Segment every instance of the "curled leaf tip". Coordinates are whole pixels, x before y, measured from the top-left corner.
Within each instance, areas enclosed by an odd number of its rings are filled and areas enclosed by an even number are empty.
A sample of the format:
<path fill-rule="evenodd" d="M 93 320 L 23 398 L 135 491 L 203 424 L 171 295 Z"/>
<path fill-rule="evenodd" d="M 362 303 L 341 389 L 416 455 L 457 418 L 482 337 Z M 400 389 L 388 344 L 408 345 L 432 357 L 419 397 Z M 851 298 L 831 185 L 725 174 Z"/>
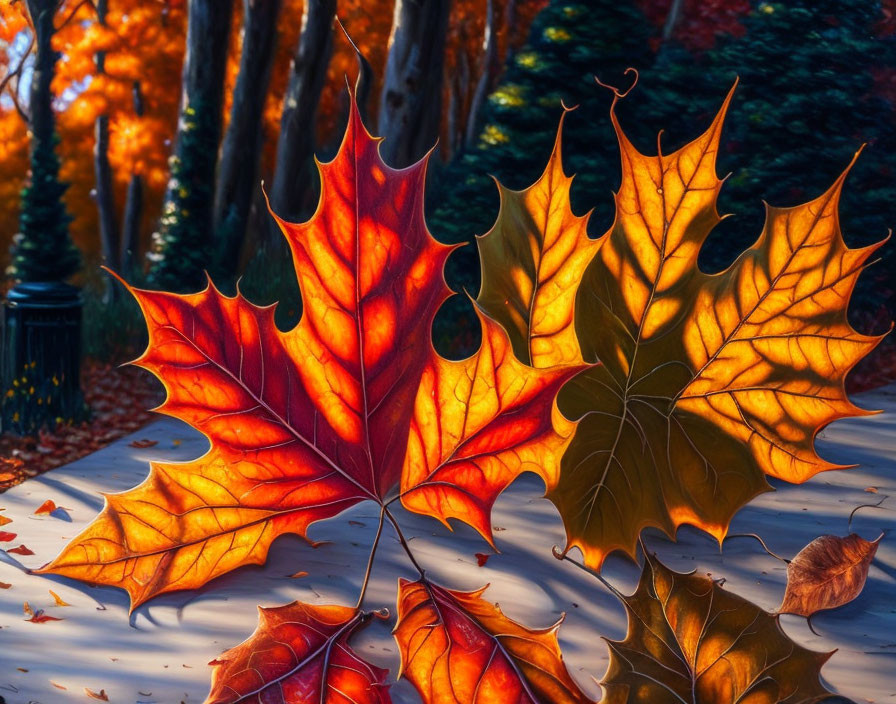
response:
<path fill-rule="evenodd" d="M 639 80 L 639 71 L 633 67 L 627 67 L 623 73 L 624 77 L 630 74 L 635 74 L 631 84 L 626 90 L 622 91 L 618 88 L 610 84 L 603 82 L 596 74 L 594 77 L 595 82 L 602 87 L 606 88 L 613 92 L 614 96 L 614 101 L 625 98 L 635 87 Z"/>

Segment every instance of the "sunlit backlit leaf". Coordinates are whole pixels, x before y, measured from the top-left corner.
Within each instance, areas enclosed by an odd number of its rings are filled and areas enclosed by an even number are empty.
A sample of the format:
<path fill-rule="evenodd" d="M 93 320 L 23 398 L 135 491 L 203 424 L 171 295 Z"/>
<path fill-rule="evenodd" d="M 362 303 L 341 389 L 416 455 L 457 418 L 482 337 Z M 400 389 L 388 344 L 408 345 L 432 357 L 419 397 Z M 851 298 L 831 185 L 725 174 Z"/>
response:
<path fill-rule="evenodd" d="M 581 363 L 582 359 L 574 323 L 575 297 L 582 274 L 600 246 L 599 241 L 589 239 L 586 231 L 589 215 L 577 216 L 572 213 L 569 198 L 572 179 L 563 172 L 561 152 L 562 118 L 553 151 L 544 173 L 533 185 L 523 191 L 513 191 L 498 184 L 501 200 L 499 215 L 493 228 L 477 241 L 482 267 L 482 284 L 477 300 L 484 310 L 507 330 L 517 359 L 536 367 Z"/>
<path fill-rule="evenodd" d="M 149 346 L 137 363 L 160 377 L 168 393 L 160 411 L 188 422 L 211 439 L 211 450 L 190 463 L 153 462 L 149 479 L 132 491 L 107 496 L 102 514 L 44 570 L 129 590 L 132 607 L 161 592 L 196 587 L 240 565 L 263 562 L 273 539 L 286 532 L 304 535 L 309 523 L 332 516 L 365 499 L 380 499 L 398 480 L 405 453 L 413 400 L 429 357 L 429 328 L 436 310 L 449 293 L 441 272 L 451 248 L 431 239 L 423 219 L 424 160 L 400 172 L 385 166 L 354 105 L 344 139 L 335 160 L 320 166 L 323 187 L 318 211 L 306 224 L 279 223 L 290 246 L 303 297 L 304 315 L 296 328 L 285 333 L 275 328 L 273 307 L 257 307 L 239 295 L 230 299 L 211 286 L 192 296 L 133 290 L 149 326 Z"/>
<path fill-rule="evenodd" d="M 540 475 L 549 487 L 557 482 L 560 459 L 574 426 L 557 411 L 555 399 L 561 386 L 584 367 L 567 365 L 541 369 L 528 367 L 515 358 L 504 330 L 479 312 L 483 333 L 482 345 L 475 355 L 461 362 L 445 360 L 435 353 L 424 371 L 416 401 L 401 482 L 402 502 L 408 509 L 436 517 L 448 526 L 448 518 L 457 518 L 472 526 L 491 543 L 493 539 L 490 516 L 492 505 L 503 490 L 522 472 L 531 471 Z"/>
<path fill-rule="evenodd" d="M 846 307 L 855 283 L 874 247 L 847 249 L 838 226 L 837 203 L 846 173 L 821 197 L 791 209 L 768 208 L 765 228 L 753 246 L 722 273 L 708 276 L 697 267 L 698 251 L 719 219 L 715 202 L 722 183 L 715 174 L 716 154 L 729 98 L 705 134 L 672 154 L 645 156 L 630 143 L 612 113 L 622 155 L 623 178 L 616 200 L 616 219 L 581 282 L 576 302 L 576 327 L 585 360 L 601 364 L 573 380 L 560 395 L 560 410 L 580 423 L 563 461 L 559 483 L 548 492 L 565 522 L 569 548 L 580 547 L 588 565 L 599 569 L 607 554 L 618 549 L 633 554 L 640 530 L 651 525 L 673 536 L 680 524 L 693 524 L 721 541 L 736 510 L 768 487 L 765 475 L 800 483 L 819 472 L 840 467 L 817 456 L 813 442 L 819 430 L 837 418 L 866 414 L 847 399 L 843 381 L 850 368 L 880 341 L 858 333 L 846 322 Z"/>
<path fill-rule="evenodd" d="M 395 632 L 402 659 L 402 674 L 411 681 L 427 704 L 583 704 L 590 701 L 572 680 L 563 663 L 556 632 L 562 620 L 546 629 L 529 629 L 506 617 L 499 608 L 481 598 L 484 588 L 471 592 L 449 590 L 425 580 L 414 582 L 399 580 L 398 621 Z"/>
<path fill-rule="evenodd" d="M 297 602 L 274 608 L 259 608 L 259 626 L 250 638 L 211 661 L 214 669 L 211 691 L 204 704 L 233 704 L 237 702 L 255 702 L 267 704 L 295 704 L 307 702 L 318 704 L 388 704 L 391 700 L 384 681 L 387 671 L 369 664 L 358 656 L 347 643 L 356 630 L 371 618 L 354 608 L 334 605 L 316 605 Z"/>
<path fill-rule="evenodd" d="M 238 294 L 229 298 L 210 285 L 200 293 L 185 295 L 131 289 L 148 323 L 150 344 L 136 363 L 161 378 L 168 395 L 159 411 L 190 423 L 210 440 L 210 451 L 192 462 L 154 462 L 147 481 L 128 492 L 108 495 L 102 514 L 43 571 L 127 589 L 133 608 L 161 592 L 199 587 L 214 577 L 244 565 L 263 563 L 273 539 L 287 532 L 304 536 L 309 525 L 366 500 L 383 501 L 399 482 L 405 507 L 446 520 L 463 519 L 491 541 L 490 509 L 497 496 L 521 471 L 537 471 L 549 485 L 556 482 L 560 454 L 574 427 L 555 410 L 556 391 L 584 365 L 533 369 L 514 359 L 507 336 L 498 324 L 481 315 L 484 342 L 475 356 L 458 362 L 442 359 L 431 346 L 430 331 L 435 312 L 449 294 L 441 272 L 452 249 L 433 240 L 422 217 L 426 159 L 404 170 L 389 169 L 378 156 L 378 141 L 365 130 L 354 102 L 342 146 L 332 162 L 320 165 L 322 189 L 318 211 L 304 224 L 277 220 L 291 248 L 303 299 L 303 316 L 296 328 L 283 333 L 274 324 L 274 307 L 257 307 Z"/>

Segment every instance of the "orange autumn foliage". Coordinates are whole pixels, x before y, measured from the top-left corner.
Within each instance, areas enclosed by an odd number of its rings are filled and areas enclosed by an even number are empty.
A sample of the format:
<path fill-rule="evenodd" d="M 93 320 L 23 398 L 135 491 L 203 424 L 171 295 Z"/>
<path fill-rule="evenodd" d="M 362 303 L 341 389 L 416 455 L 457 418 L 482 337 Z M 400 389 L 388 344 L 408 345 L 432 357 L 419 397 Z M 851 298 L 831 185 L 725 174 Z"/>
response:
<path fill-rule="evenodd" d="M 64 3 L 57 14 L 57 25 L 62 25 L 54 37 L 54 46 L 60 53 L 53 85 L 57 108 L 57 127 L 60 137 L 61 178 L 69 184 L 65 204 L 75 218 L 70 229 L 76 244 L 94 257 L 98 249 L 97 208 L 91 194 L 94 187 L 93 162 L 94 120 L 102 113 L 110 116 L 110 152 L 116 199 L 120 218 L 128 182 L 134 172 L 145 178 L 146 188 L 143 230 L 148 233 L 156 220 L 168 174 L 169 141 L 175 130 L 179 93 L 170 87 L 177 84 L 182 59 L 185 18 L 182 6 L 161 1 L 119 0 L 113 3 L 107 17 L 108 28 L 100 27 L 89 4 Z M 15 136 L 0 148 L 0 170 L 11 175 L 0 188 L 0 211 L 10 214 L 0 222 L 0 247 L 3 251 L 17 229 L 18 198 L 27 170 L 27 128 L 20 116 L 0 103 L 0 129 Z M 31 35 L 28 20 L 19 20 L 5 34 L 22 41 Z M 145 105 L 145 115 L 139 119 L 134 112 L 133 83 L 139 79 Z M 9 22 L 25 3 L 0 5 L 0 23 Z M 106 76 L 96 76 L 95 51 L 106 50 Z M 0 72 L 5 70 L 11 56 L 0 50 Z"/>
<path fill-rule="evenodd" d="M 157 223 L 168 178 L 168 162 L 177 124 L 180 76 L 186 33 L 186 4 L 167 0 L 116 0 L 110 3 L 106 29 L 99 25 L 90 4 L 83 4 L 55 37 L 54 46 L 62 53 L 53 87 L 57 97 L 62 179 L 70 184 L 65 203 L 74 220 L 70 227 L 74 242 L 87 254 L 90 272 L 99 254 L 97 207 L 93 199 L 93 127 L 96 117 L 104 112 L 111 118 L 109 155 L 119 223 L 122 217 L 127 185 L 133 173 L 142 176 L 146 184 L 141 232 L 145 244 Z M 290 67 L 301 27 L 303 0 L 283 0 L 268 95 L 263 115 L 260 178 L 272 178 L 282 105 Z M 0 172 L 9 175 L 0 186 L 0 212 L 10 215 L 0 222 L 0 261 L 5 260 L 7 247 L 17 229 L 19 196 L 27 171 L 27 128 L 8 100 L 0 100 Z M 368 110 L 375 123 L 392 19 L 393 0 L 346 0 L 339 3 L 339 17 L 372 66 L 374 80 Z M 318 111 L 318 152 L 335 149 L 346 113 L 345 76 L 356 73 L 356 54 L 339 31 L 333 35 L 333 51 Z M 453 3 L 450 47 L 446 52 L 447 72 L 460 51 L 474 57 L 481 52 L 481 28 L 459 34 L 457 28 L 475 23 L 484 10 L 484 0 L 466 0 Z M 23 3 L 0 3 L 0 76 L 8 69 L 9 54 L 2 48 L 17 37 L 31 36 Z M 241 49 L 242 2 L 235 4 L 226 78 L 224 125 L 228 120 Z M 513 32 L 500 32 L 500 46 L 520 43 L 539 3 L 520 3 Z M 145 105 L 145 115 L 136 117 L 133 104 L 133 82 L 139 79 Z M 106 50 L 106 76 L 96 76 L 95 51 Z M 78 4 L 69 0 L 60 8 L 58 25 Z M 498 1 L 500 18 L 505 3 Z"/>

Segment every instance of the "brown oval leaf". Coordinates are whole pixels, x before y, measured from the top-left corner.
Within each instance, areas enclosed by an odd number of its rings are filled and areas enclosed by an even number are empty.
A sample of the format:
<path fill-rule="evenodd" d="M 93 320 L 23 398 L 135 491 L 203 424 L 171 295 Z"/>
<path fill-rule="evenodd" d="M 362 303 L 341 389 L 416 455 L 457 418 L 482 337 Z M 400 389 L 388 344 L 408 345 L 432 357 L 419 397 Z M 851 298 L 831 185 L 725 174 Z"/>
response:
<path fill-rule="evenodd" d="M 151 440 L 147 439 L 142 439 L 140 440 L 135 440 L 129 443 L 130 447 L 139 449 L 143 449 L 152 447 L 158 444 L 158 441 Z"/>
<path fill-rule="evenodd" d="M 836 608 L 850 602 L 858 596 L 864 587 L 870 565 L 879 545 L 880 537 L 874 541 L 867 541 L 854 533 L 844 538 L 831 535 L 822 536 L 812 541 L 796 555 L 787 568 L 787 584 L 783 601 L 778 612 L 796 614 L 808 617 L 819 611 Z"/>
<path fill-rule="evenodd" d="M 103 701 L 109 701 L 108 697 L 104 689 L 101 689 L 99 693 L 93 691 L 85 687 L 84 690 L 87 695 L 92 698 Z"/>

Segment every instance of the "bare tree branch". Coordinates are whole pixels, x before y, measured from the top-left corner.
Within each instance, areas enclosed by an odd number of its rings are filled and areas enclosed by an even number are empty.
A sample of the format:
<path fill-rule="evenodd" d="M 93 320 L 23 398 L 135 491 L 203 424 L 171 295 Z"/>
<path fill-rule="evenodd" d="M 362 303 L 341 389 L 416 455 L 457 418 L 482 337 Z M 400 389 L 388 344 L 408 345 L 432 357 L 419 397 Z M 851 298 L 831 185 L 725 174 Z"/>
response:
<path fill-rule="evenodd" d="M 88 5 L 96 11 L 96 6 L 93 0 L 82 0 L 77 3 L 66 18 L 57 26 L 56 26 L 54 31 L 58 31 L 65 27 L 75 16 L 82 6 Z M 58 6 L 57 11 L 62 7 L 63 2 L 60 2 Z"/>

